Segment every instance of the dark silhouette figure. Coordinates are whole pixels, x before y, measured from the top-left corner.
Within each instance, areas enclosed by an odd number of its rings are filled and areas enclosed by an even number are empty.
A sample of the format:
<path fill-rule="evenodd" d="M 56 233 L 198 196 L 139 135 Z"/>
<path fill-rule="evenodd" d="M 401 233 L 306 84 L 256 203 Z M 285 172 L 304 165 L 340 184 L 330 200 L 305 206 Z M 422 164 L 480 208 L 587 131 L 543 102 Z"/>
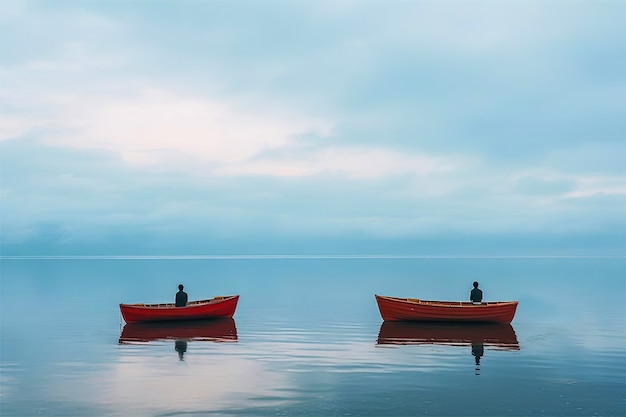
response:
<path fill-rule="evenodd" d="M 178 352 L 179 360 L 182 361 L 184 360 L 184 354 L 187 350 L 187 341 L 185 340 L 176 340 L 175 343 L 175 350 Z"/>
<path fill-rule="evenodd" d="M 484 344 L 482 340 L 478 341 L 473 341 L 472 344 L 472 355 L 474 356 L 475 360 L 475 375 L 480 375 L 480 360 L 481 358 L 484 354 Z"/>
<path fill-rule="evenodd" d="M 478 282 L 474 282 L 473 284 L 473 288 L 470 293 L 470 301 L 474 302 L 475 303 L 480 303 L 482 300 L 483 295 L 482 291 L 478 287 Z"/>
<path fill-rule="evenodd" d="M 181 283 L 178 287 L 179 291 L 176 293 L 176 297 L 175 306 L 177 307 L 181 307 L 186 306 L 188 299 L 187 292 L 186 294 L 183 290 L 184 287 Z"/>
<path fill-rule="evenodd" d="M 480 365 L 480 359 L 484 354 L 484 345 L 482 341 L 478 341 L 476 342 L 472 342 L 472 354 L 475 358 L 475 363 L 476 365 Z"/>

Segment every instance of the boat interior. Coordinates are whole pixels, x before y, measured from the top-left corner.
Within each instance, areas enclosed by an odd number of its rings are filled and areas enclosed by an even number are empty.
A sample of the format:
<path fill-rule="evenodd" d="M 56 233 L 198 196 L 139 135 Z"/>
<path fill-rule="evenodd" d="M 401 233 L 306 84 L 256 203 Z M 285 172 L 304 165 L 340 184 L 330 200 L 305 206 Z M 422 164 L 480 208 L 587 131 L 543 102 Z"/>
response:
<path fill-rule="evenodd" d="M 505 304 L 515 302 L 513 301 L 489 301 L 477 303 L 466 301 L 442 301 L 428 300 L 424 300 L 413 298 L 404 298 L 382 297 L 385 298 L 393 299 L 401 301 L 405 301 L 417 304 L 443 305 L 446 306 L 471 306 L 492 305 Z"/>
<path fill-rule="evenodd" d="M 222 296 L 217 296 L 211 299 L 191 301 L 187 303 L 186 307 L 192 306 L 196 305 L 207 304 L 214 302 L 223 300 L 230 297 Z M 175 303 L 167 303 L 151 304 L 138 303 L 134 304 L 129 305 L 138 306 L 156 308 L 171 308 L 175 307 Z"/>

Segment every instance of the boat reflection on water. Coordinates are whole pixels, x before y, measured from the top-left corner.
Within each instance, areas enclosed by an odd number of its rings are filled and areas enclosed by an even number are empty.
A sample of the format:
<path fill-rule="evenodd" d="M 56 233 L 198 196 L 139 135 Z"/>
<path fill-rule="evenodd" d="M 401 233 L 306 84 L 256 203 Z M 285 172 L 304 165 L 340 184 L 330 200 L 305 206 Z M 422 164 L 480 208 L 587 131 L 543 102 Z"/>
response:
<path fill-rule="evenodd" d="M 238 338 L 234 319 L 230 318 L 223 319 L 212 319 L 160 322 L 149 322 L 127 323 L 122 330 L 119 340 L 119 344 L 128 344 L 143 343 L 155 341 L 171 340 L 175 340 L 175 349 L 178 353 L 180 360 L 183 360 L 184 354 L 187 350 L 187 341 L 236 342 Z"/>
<path fill-rule="evenodd" d="M 386 321 L 381 324 L 377 345 L 418 345 L 431 344 L 455 346 L 471 346 L 472 355 L 475 359 L 476 371 L 479 371 L 480 359 L 484 354 L 485 346 L 495 350 L 520 350 L 519 344 L 513 327 L 509 324 L 487 323 L 440 323 L 418 322 Z"/>

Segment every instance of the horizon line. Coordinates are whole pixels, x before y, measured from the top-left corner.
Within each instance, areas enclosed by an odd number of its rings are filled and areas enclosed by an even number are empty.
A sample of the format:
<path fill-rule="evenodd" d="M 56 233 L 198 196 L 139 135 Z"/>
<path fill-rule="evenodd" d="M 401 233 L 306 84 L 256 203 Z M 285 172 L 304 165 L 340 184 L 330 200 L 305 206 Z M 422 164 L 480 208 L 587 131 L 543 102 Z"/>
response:
<path fill-rule="evenodd" d="M 0 255 L 0 260 L 125 260 L 186 260 L 237 259 L 243 260 L 248 259 L 626 259 L 626 255 L 417 255 L 413 254 L 403 255 L 363 254 L 345 254 L 341 255 L 325 254 L 238 254 L 231 255 L 226 254 L 218 254 L 214 255 Z"/>

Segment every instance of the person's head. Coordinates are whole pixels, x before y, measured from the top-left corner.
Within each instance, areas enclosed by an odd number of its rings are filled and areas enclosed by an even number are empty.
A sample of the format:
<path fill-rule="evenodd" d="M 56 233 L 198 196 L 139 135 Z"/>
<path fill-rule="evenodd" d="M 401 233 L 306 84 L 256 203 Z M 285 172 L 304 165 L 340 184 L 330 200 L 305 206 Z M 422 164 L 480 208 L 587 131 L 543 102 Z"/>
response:
<path fill-rule="evenodd" d="M 178 288 L 181 292 L 182 291 L 184 287 L 181 283 L 180 285 L 179 283 Z"/>
<path fill-rule="evenodd" d="M 479 286 L 478 282 L 474 281 L 476 282 L 473 282 L 473 286 L 474 288 L 478 288 L 478 284 Z"/>

